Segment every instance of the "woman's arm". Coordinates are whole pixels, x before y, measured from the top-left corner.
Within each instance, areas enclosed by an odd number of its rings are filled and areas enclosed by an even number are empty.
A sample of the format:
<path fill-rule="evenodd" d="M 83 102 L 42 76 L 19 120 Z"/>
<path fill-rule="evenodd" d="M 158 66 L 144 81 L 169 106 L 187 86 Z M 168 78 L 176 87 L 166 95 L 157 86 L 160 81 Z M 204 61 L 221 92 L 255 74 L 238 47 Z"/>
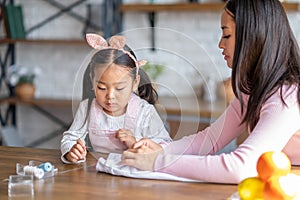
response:
<path fill-rule="evenodd" d="M 295 92 L 291 95 L 285 97 L 287 105 L 285 105 L 281 102 L 281 98 L 278 92 L 271 97 L 262 107 L 259 121 L 246 140 L 234 151 L 230 153 L 225 153 L 218 155 L 206 155 L 217 151 L 211 149 L 220 145 L 210 144 L 215 140 L 212 140 L 216 135 L 211 136 L 199 135 L 199 133 L 188 143 L 184 140 L 180 140 L 169 145 L 165 154 L 159 154 L 155 160 L 154 170 L 171 174 L 178 176 L 212 182 L 229 183 L 237 183 L 247 177 L 256 176 L 256 163 L 259 156 L 266 151 L 282 151 L 285 146 L 293 135 L 300 127 L 300 122 L 299 105 L 297 101 L 297 93 Z M 230 139 L 233 137 L 232 133 L 233 129 L 228 129 L 232 114 L 225 114 L 227 119 L 222 119 L 225 122 L 222 133 L 228 134 Z M 221 136 L 216 142 L 223 144 L 227 137 Z M 185 154 L 194 154 L 198 153 L 204 156 L 192 155 L 183 155 L 182 150 Z M 187 145 L 185 150 L 181 147 Z M 177 148 L 181 149 L 180 151 L 176 151 Z M 201 140 L 207 141 L 202 143 Z"/>
<path fill-rule="evenodd" d="M 182 139 L 175 141 L 166 147 L 164 150 L 166 154 L 176 154 L 180 155 L 184 154 L 201 155 L 205 155 L 217 153 L 219 151 L 228 144 L 242 132 L 245 128 L 245 126 L 240 124 L 242 119 L 240 105 L 237 99 L 234 99 L 225 111 L 217 120 L 204 130 L 192 135 L 183 137 Z"/>
<path fill-rule="evenodd" d="M 212 154 L 217 152 L 229 143 L 232 139 L 236 137 L 239 132 L 244 129 L 244 126 L 240 126 L 241 115 L 240 114 L 240 108 L 238 100 L 234 100 L 233 102 L 219 119 L 209 127 L 203 131 L 193 135 L 187 136 L 179 140 L 173 142 L 167 145 L 163 150 L 164 154 L 158 154 L 162 152 L 158 146 L 153 141 L 144 139 L 136 143 L 134 146 L 136 149 L 124 152 L 123 157 L 124 163 L 145 170 L 150 170 L 148 169 L 159 171 L 163 169 L 169 169 L 166 166 L 169 161 L 173 162 L 173 158 L 175 162 L 175 160 L 182 159 L 184 155 L 188 154 L 193 155 L 197 155 L 195 159 L 200 158 L 198 155 L 203 155 Z M 189 165 L 194 165 L 194 163 L 190 163 L 188 164 L 182 164 L 182 166 L 175 165 L 181 168 L 180 171 L 189 171 L 193 173 L 196 172 L 189 169 Z M 143 152 L 147 152 L 149 158 L 143 154 Z M 226 131 L 230 133 L 228 135 L 224 134 Z M 154 164 L 154 161 L 157 156 L 157 160 Z M 172 173 L 173 172 L 165 171 L 168 173 Z"/>

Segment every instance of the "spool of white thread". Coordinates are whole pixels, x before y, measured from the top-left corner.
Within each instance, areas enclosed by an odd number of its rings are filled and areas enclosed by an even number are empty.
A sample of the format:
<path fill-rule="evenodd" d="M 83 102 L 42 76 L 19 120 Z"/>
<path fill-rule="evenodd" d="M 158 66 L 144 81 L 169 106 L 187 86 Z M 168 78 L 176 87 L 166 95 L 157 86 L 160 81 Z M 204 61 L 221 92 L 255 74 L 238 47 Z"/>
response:
<path fill-rule="evenodd" d="M 30 166 L 28 165 L 24 167 L 24 171 L 25 175 L 33 175 L 35 178 L 39 179 L 43 178 L 44 174 L 44 173 L 43 169 L 41 169 L 35 166 Z"/>

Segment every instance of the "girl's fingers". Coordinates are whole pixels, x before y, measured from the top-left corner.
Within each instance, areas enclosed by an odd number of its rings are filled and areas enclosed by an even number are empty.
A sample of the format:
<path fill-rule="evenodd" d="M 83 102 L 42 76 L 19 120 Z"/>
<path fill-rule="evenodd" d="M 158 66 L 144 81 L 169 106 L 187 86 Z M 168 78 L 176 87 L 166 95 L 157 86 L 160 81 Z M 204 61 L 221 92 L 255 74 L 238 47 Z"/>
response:
<path fill-rule="evenodd" d="M 81 146 L 83 150 L 86 150 L 86 148 L 82 140 L 80 139 L 78 139 L 77 142 L 77 144 Z"/>
<path fill-rule="evenodd" d="M 74 145 L 70 151 L 70 157 L 74 159 L 76 159 L 76 161 L 77 161 L 84 158 L 86 154 L 86 147 L 85 147 L 80 139 L 78 139 L 76 144 Z"/>
<path fill-rule="evenodd" d="M 86 151 L 86 147 L 85 146 L 81 140 L 82 139 L 78 139 L 76 144 L 74 145 L 76 149 L 77 148 L 81 153 L 84 153 Z"/>
<path fill-rule="evenodd" d="M 135 137 L 134 136 L 131 132 L 130 130 L 125 129 L 121 129 L 117 131 L 115 137 L 119 139 L 120 141 L 121 142 L 125 144 L 127 148 L 131 148 L 132 146 L 136 141 Z"/>
<path fill-rule="evenodd" d="M 84 146 L 83 141 L 80 139 L 78 139 L 77 142 L 77 144 L 81 144 L 79 145 Z"/>
<path fill-rule="evenodd" d="M 77 159 L 82 159 L 82 153 L 77 149 L 73 149 L 71 152 L 77 157 L 73 157 Z"/>
<path fill-rule="evenodd" d="M 70 152 L 68 158 L 69 156 L 69 160 L 72 162 L 75 162 L 79 160 L 80 159 L 78 155 L 75 153 L 74 152 Z"/>
<path fill-rule="evenodd" d="M 85 152 L 85 148 L 82 146 L 78 144 L 75 144 L 71 150 L 74 152 L 76 152 L 76 154 L 83 154 Z"/>

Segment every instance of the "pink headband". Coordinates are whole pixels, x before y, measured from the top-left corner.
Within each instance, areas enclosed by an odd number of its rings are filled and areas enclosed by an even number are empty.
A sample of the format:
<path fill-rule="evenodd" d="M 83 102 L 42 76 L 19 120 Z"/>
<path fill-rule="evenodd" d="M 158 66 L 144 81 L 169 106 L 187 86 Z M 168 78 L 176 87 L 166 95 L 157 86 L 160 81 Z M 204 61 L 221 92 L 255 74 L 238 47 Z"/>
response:
<path fill-rule="evenodd" d="M 124 49 L 126 42 L 126 41 L 124 36 L 112 36 L 109 41 L 109 45 L 107 42 L 103 37 L 97 34 L 89 33 L 85 35 L 87 36 L 86 37 L 87 43 L 93 48 L 97 50 L 108 49 L 115 49 L 123 51 L 126 54 L 134 61 L 137 68 L 137 73 L 140 66 L 145 65 L 147 61 L 145 60 L 137 61 L 133 55 L 128 51 L 125 51 Z"/>

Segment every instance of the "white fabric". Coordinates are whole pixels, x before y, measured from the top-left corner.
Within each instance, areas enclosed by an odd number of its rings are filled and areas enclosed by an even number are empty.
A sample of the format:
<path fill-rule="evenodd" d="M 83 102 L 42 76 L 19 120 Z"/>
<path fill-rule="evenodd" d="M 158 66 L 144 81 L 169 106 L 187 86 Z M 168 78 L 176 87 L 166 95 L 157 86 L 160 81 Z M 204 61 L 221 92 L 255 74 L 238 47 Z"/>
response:
<path fill-rule="evenodd" d="M 190 182 L 202 182 L 198 180 L 195 180 L 179 177 L 172 175 L 160 172 L 143 171 L 133 167 L 121 165 L 119 164 L 121 160 L 121 154 L 114 153 L 110 153 L 107 159 L 105 159 L 102 157 L 100 157 L 97 163 L 96 168 L 97 171 L 102 172 L 108 173 L 113 175 L 129 177 L 134 178 L 148 179 L 169 180 L 177 181 Z"/>

